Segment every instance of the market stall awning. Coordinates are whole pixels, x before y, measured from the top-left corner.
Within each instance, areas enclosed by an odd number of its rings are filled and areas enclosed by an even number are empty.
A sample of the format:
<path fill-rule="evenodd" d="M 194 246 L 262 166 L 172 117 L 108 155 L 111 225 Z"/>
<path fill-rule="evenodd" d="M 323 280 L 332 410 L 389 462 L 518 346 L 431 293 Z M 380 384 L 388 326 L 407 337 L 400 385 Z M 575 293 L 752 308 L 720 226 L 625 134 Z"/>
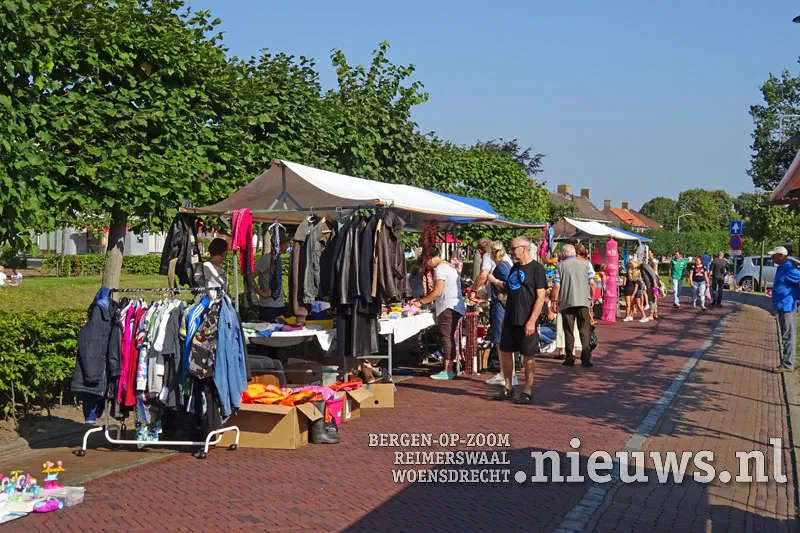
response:
<path fill-rule="evenodd" d="M 445 220 L 449 217 L 458 217 L 481 221 L 491 221 L 498 218 L 495 214 L 424 189 L 407 185 L 384 183 L 322 170 L 283 160 L 273 160 L 271 168 L 225 200 L 213 205 L 184 211 L 202 214 L 226 214 L 239 209 L 251 209 L 254 220 L 265 221 L 278 220 L 285 223 L 300 223 L 311 210 L 316 214 L 333 218 L 341 212 L 365 207 L 389 207 L 400 210 L 408 226 L 419 225 L 429 220 Z"/>
<path fill-rule="evenodd" d="M 578 240 L 586 240 L 594 238 L 599 238 L 612 237 L 616 240 L 625 241 L 631 241 L 648 242 L 652 240 L 643 236 L 616 228 L 604 225 L 594 221 L 581 221 L 565 217 L 564 221 L 576 229 L 572 234 L 559 235 L 555 240 L 557 241 Z"/>
<path fill-rule="evenodd" d="M 445 193 L 436 193 L 443 196 L 477 208 L 497 216 L 496 220 L 484 221 L 466 218 L 450 217 L 450 220 L 458 224 L 464 224 L 475 223 L 487 225 L 510 227 L 524 229 L 540 229 L 545 227 L 545 223 L 530 223 L 511 220 L 499 215 L 491 206 L 488 202 L 482 199 L 462 196 Z"/>
<path fill-rule="evenodd" d="M 781 201 L 785 199 L 788 194 L 795 190 L 800 189 L 800 151 L 798 151 L 792 163 L 776 189 L 770 196 L 770 203 L 781 203 Z"/>

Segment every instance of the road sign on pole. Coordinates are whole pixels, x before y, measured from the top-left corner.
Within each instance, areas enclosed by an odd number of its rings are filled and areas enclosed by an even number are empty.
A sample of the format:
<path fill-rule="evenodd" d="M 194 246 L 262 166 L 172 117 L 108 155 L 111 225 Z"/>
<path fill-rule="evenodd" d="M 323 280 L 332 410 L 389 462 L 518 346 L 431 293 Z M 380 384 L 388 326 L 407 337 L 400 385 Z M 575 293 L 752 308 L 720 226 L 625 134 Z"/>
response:
<path fill-rule="evenodd" d="M 732 236 L 736 235 L 740 236 L 743 235 L 743 220 L 735 220 L 730 222 L 730 235 Z"/>
<path fill-rule="evenodd" d="M 729 255 L 732 257 L 740 256 L 742 255 L 742 251 L 740 250 L 730 250 Z"/>
<path fill-rule="evenodd" d="M 731 251 L 732 250 L 740 250 L 742 246 L 742 239 L 739 235 L 735 235 L 731 237 L 729 242 Z"/>

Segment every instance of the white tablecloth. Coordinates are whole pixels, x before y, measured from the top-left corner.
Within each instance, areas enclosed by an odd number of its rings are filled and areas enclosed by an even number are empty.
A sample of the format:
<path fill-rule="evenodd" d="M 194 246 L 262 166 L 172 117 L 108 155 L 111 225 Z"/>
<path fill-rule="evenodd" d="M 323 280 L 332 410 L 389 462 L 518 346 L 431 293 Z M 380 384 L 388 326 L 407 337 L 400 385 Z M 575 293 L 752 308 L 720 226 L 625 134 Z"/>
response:
<path fill-rule="evenodd" d="M 334 339 L 336 331 L 323 329 L 321 326 L 313 325 L 307 325 L 304 330 L 282 332 L 284 331 L 275 332 L 269 337 L 265 337 L 259 334 L 246 334 L 246 338 L 248 343 L 273 347 L 280 348 L 298 345 L 308 340 L 312 337 L 315 337 L 321 348 L 325 351 L 329 350 Z"/>
<path fill-rule="evenodd" d="M 434 317 L 432 313 L 423 313 L 411 317 L 392 319 L 379 320 L 379 335 L 385 335 L 394 334 L 394 343 L 400 343 L 410 338 L 420 332 L 435 325 Z"/>

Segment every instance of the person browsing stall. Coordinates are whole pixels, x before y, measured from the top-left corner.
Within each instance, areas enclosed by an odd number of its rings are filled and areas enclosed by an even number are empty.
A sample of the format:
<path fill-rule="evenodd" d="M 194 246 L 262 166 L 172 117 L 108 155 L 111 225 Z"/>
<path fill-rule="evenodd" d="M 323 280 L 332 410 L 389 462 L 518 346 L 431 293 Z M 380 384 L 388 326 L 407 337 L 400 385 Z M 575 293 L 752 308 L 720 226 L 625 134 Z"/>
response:
<path fill-rule="evenodd" d="M 226 240 L 221 238 L 216 238 L 211 241 L 208 249 L 210 257 L 209 260 L 203 263 L 204 274 L 208 291 L 208 297 L 213 300 L 222 294 L 227 294 L 228 285 L 227 278 L 221 266 L 228 254 L 228 244 Z"/>
<path fill-rule="evenodd" d="M 580 338 L 582 367 L 591 367 L 590 329 L 591 325 L 590 308 L 594 283 L 593 275 L 591 282 L 587 282 L 587 271 L 583 261 L 578 259 L 575 247 L 568 244 L 562 248 L 567 258 L 557 265 L 551 296 L 551 302 L 562 315 L 564 320 L 564 325 L 566 356 L 565 360 L 562 364 L 566 366 L 574 366 L 575 362 L 574 353 L 574 330 L 576 322 Z"/>
<path fill-rule="evenodd" d="M 519 404 L 528 404 L 532 402 L 532 394 L 535 366 L 534 357 L 540 354 L 537 324 L 546 301 L 547 280 L 545 271 L 542 265 L 535 261 L 531 253 L 531 241 L 526 237 L 517 237 L 511 242 L 510 251 L 517 263 L 513 265 L 505 282 L 500 281 L 496 284 L 507 293 L 507 303 L 500 345 L 500 354 L 505 381 L 504 389 L 494 399 L 499 400 L 512 400 Z M 519 352 L 523 357 L 525 383 L 519 396 L 515 400 L 512 382 L 514 366 L 513 352 Z"/>
<path fill-rule="evenodd" d="M 460 290 L 460 280 L 456 269 L 449 263 L 443 260 L 440 256 L 439 248 L 434 245 L 426 245 L 423 249 L 421 259 L 422 265 L 434 271 L 434 286 L 432 291 L 427 295 L 417 300 L 412 300 L 411 304 L 419 306 L 433 303 L 436 319 L 436 324 L 441 346 L 444 362 L 444 370 L 430 377 L 434 380 L 451 380 L 455 378 L 453 364 L 456 348 L 455 336 L 460 319 L 466 314 L 466 305 Z"/>

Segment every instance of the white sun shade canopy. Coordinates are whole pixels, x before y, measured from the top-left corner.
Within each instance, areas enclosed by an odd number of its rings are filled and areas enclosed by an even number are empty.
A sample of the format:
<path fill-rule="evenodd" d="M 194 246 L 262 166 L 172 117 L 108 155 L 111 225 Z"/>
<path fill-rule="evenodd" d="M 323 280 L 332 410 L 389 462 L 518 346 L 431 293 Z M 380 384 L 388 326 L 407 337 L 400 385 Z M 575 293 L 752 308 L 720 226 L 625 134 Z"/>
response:
<path fill-rule="evenodd" d="M 299 223 L 312 210 L 321 216 L 335 217 L 337 207 L 369 206 L 394 208 L 403 211 L 406 222 L 412 224 L 449 217 L 460 217 L 486 221 L 497 220 L 497 215 L 427 190 L 407 185 L 384 183 L 322 170 L 283 160 L 273 160 L 271 168 L 225 200 L 213 205 L 186 211 L 199 213 L 220 214 L 246 208 L 252 210 L 254 220 L 270 221 L 275 219 L 287 223 Z"/>
<path fill-rule="evenodd" d="M 643 237 L 638 237 L 632 234 L 620 231 L 616 229 L 599 223 L 594 221 L 580 221 L 565 217 L 564 220 L 569 224 L 573 226 L 578 230 L 590 236 L 599 237 L 612 237 L 617 240 L 637 241 L 645 238 Z"/>

